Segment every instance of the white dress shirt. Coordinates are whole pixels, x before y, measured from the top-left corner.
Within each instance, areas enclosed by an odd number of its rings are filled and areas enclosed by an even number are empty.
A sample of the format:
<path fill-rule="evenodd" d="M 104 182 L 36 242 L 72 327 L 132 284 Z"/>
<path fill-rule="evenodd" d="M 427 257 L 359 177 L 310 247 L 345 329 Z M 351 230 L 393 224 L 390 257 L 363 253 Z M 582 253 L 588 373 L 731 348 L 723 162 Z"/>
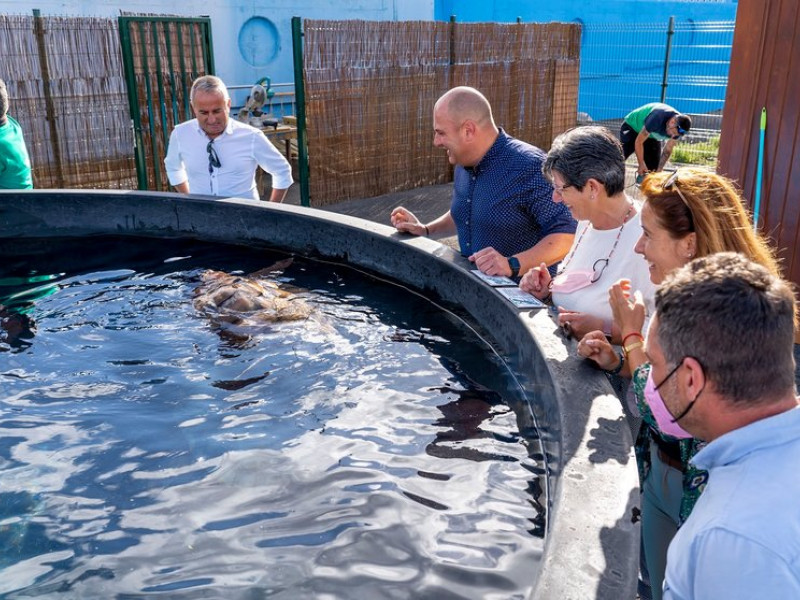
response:
<path fill-rule="evenodd" d="M 255 178 L 255 173 L 258 166 L 272 175 L 272 185 L 274 189 L 286 189 L 292 185 L 291 167 L 286 159 L 259 129 L 229 118 L 226 130 L 212 142 L 219 160 L 221 167 L 209 169 L 209 154 L 206 148 L 211 141 L 199 125 L 196 118 L 175 127 L 170 136 L 167 154 L 164 161 L 170 183 L 175 186 L 188 181 L 190 193 L 242 198 L 259 199 Z"/>

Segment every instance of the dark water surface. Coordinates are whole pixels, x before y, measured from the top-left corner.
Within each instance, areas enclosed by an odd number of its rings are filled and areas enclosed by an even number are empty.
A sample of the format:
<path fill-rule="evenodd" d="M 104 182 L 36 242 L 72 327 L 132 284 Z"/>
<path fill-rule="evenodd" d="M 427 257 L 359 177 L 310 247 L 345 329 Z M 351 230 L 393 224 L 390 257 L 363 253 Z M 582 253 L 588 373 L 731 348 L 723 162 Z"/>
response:
<path fill-rule="evenodd" d="M 464 323 L 410 292 L 343 267 L 298 258 L 278 279 L 317 308 L 318 319 L 256 327 L 247 339 L 227 337 L 191 305 L 198 274 L 208 268 L 249 274 L 285 256 L 265 251 L 185 242 L 90 238 L 4 251 L 0 272 L 0 301 L 36 321 L 35 335 L 3 336 L 0 342 L 0 598 L 314 598 L 335 599 L 422 598 L 524 598 L 533 583 L 543 543 L 541 468 L 536 441 L 519 434 L 518 416 L 527 410 L 505 366 Z"/>

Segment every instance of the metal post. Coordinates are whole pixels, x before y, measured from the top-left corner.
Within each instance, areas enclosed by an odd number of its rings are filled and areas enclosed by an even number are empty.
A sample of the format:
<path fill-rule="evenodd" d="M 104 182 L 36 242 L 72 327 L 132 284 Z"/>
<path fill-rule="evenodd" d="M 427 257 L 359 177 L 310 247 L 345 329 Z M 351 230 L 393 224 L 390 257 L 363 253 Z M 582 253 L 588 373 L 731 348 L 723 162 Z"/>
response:
<path fill-rule="evenodd" d="M 193 76 L 188 84 L 187 82 L 186 75 L 186 67 L 184 55 L 185 55 L 183 37 L 183 24 L 180 23 L 176 24 L 177 42 L 180 70 L 180 79 L 181 91 L 183 95 L 183 107 L 184 115 L 189 116 L 191 113 L 189 95 L 189 87 L 193 81 Z M 176 119 L 176 125 L 178 122 L 177 117 Z"/>
<path fill-rule="evenodd" d="M 163 21 L 163 29 L 165 41 L 167 62 L 168 64 L 167 68 L 170 84 L 169 95 L 172 107 L 172 122 L 174 126 L 181 122 L 178 110 L 178 101 L 177 103 L 178 92 L 176 84 L 175 69 L 173 62 L 173 56 L 170 31 L 170 23 L 167 21 Z M 180 28 L 180 24 L 174 22 L 176 33 Z M 177 47 L 182 49 L 180 46 Z"/>
<path fill-rule="evenodd" d="M 157 142 L 156 119 L 155 109 L 153 103 L 151 81 L 151 73 L 149 69 L 149 59 L 147 52 L 145 22 L 139 20 L 137 22 L 141 47 L 141 64 L 144 71 L 144 77 L 146 97 L 146 102 L 148 118 L 148 131 L 150 138 L 151 152 L 154 168 L 155 190 L 160 190 L 161 183 L 160 172 L 155 158 L 158 154 Z M 147 24 L 152 24 L 149 20 Z"/>
<path fill-rule="evenodd" d="M 668 76 L 670 57 L 673 37 L 675 33 L 674 26 L 674 16 L 671 16 L 669 20 L 667 35 L 666 52 L 664 64 L 661 88 L 661 96 L 660 100 L 663 104 L 666 100 L 666 94 L 668 83 Z"/>
<path fill-rule="evenodd" d="M 166 112 L 167 108 L 166 94 L 164 88 L 163 75 L 161 61 L 161 48 L 158 36 L 158 21 L 152 21 L 150 30 L 153 47 L 153 56 L 155 60 L 155 67 L 154 72 L 156 79 L 156 84 L 158 117 L 161 125 L 161 140 L 165 149 L 168 143 L 167 124 Z M 161 190 L 161 178 L 160 167 L 162 159 L 158 151 L 158 146 L 155 141 L 154 136 L 153 151 L 153 157 L 154 173 L 156 181 L 156 189 Z"/>
<path fill-rule="evenodd" d="M 118 24 L 121 43 L 123 63 L 128 95 L 129 107 L 133 132 L 135 167 L 137 179 L 137 186 L 139 190 L 147 190 L 147 170 L 144 145 L 143 144 L 141 116 L 139 106 L 138 90 L 135 73 L 134 60 L 132 52 L 132 42 L 130 32 L 133 22 L 125 17 L 118 17 Z"/>
<path fill-rule="evenodd" d="M 63 158 L 61 152 L 58 130 L 55 123 L 56 113 L 51 86 L 51 78 L 50 74 L 44 34 L 45 34 L 43 20 L 39 9 L 33 9 L 34 30 L 37 42 L 41 71 L 46 113 L 45 117 L 48 123 L 51 145 L 56 168 L 57 182 L 57 187 L 61 188 L 65 187 L 63 167 Z"/>
<path fill-rule="evenodd" d="M 454 65 L 456 62 L 456 52 L 455 48 L 456 32 L 455 33 L 456 25 L 456 15 L 451 15 L 450 20 L 450 34 L 449 55 L 450 53 L 449 62 L 450 65 Z"/>
<path fill-rule="evenodd" d="M 196 49 L 197 49 L 196 44 L 197 39 L 200 38 L 201 47 L 199 52 L 204 53 L 205 47 L 203 43 L 204 37 L 204 27 L 202 27 L 196 23 L 191 26 L 190 44 L 191 50 L 191 57 L 192 69 L 190 78 L 192 82 L 199 76 L 199 72 L 197 64 Z M 201 31 L 197 31 L 198 27 Z M 205 56 L 203 56 L 203 60 L 205 60 Z"/>
<path fill-rule="evenodd" d="M 307 139 L 305 94 L 303 74 L 304 69 L 303 56 L 303 42 L 302 19 L 298 17 L 292 17 L 292 34 L 294 65 L 294 74 L 297 126 L 298 152 L 298 165 L 300 184 L 301 205 L 310 207 L 309 169 Z"/>
<path fill-rule="evenodd" d="M 204 43 L 206 54 L 205 58 L 207 67 L 207 74 L 211 75 L 215 75 L 214 51 L 213 46 L 213 39 L 211 27 L 211 17 L 204 15 L 203 18 L 204 26 L 203 31 L 205 36 Z"/>

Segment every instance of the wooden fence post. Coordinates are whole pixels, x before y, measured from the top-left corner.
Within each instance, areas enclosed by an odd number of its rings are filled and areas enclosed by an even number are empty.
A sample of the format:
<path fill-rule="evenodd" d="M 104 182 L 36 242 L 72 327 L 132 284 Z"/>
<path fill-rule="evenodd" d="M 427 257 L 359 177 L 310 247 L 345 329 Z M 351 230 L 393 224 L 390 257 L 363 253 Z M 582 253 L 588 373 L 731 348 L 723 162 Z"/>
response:
<path fill-rule="evenodd" d="M 45 33 L 43 21 L 39 9 L 33 9 L 34 31 L 37 42 L 41 71 L 46 113 L 45 117 L 48 123 L 50 134 L 50 140 L 56 165 L 57 187 L 63 188 L 65 184 L 63 169 L 63 160 L 60 146 L 58 130 L 55 123 L 56 113 L 52 95 L 50 73 L 44 35 Z"/>

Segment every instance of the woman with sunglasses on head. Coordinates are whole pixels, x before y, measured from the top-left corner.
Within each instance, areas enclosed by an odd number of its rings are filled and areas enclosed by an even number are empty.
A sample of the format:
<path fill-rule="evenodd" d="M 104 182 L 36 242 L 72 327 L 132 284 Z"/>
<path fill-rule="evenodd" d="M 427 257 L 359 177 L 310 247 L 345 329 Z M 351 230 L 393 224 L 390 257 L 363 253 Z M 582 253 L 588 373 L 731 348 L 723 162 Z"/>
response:
<path fill-rule="evenodd" d="M 579 339 L 588 332 L 599 329 L 618 344 L 621 340 L 620 332 L 612 330 L 613 316 L 607 301 L 607 286 L 624 276 L 651 304 L 654 290 L 645 265 L 634 255 L 633 248 L 641 232 L 639 206 L 625 192 L 625 166 L 620 143 L 607 128 L 595 126 L 577 127 L 560 135 L 554 141 L 542 167 L 545 175 L 554 184 L 553 201 L 565 204 L 578 223 L 574 242 L 561 264 L 557 275 L 553 280 L 544 264 L 532 269 L 522 278 L 519 287 L 544 301 L 551 301 L 559 310 L 558 321 L 567 334 Z"/>
<path fill-rule="evenodd" d="M 633 392 L 643 421 L 636 443 L 636 453 L 642 489 L 642 540 L 654 600 L 660 600 L 668 546 L 678 528 L 688 516 L 706 483 L 706 473 L 693 468 L 688 462 L 702 445 L 681 428 L 680 421 L 685 415 L 672 415 L 665 407 L 658 391 L 661 386 L 675 385 L 669 381 L 679 375 L 679 365 L 661 381 L 653 382 L 643 346 L 645 308 L 637 293 L 631 297 L 629 283 L 623 280 L 611 286 L 608 293 L 615 320 L 623 339 L 623 355 L 618 355 L 600 331 L 590 332 L 578 345 L 578 353 L 597 362 L 604 369 L 618 370 L 625 363 L 625 372 L 633 374 Z M 763 238 L 755 233 L 740 196 L 730 180 L 707 170 L 696 168 L 682 168 L 672 173 L 651 174 L 644 180 L 641 190 L 646 199 L 642 209 L 642 234 L 634 250 L 645 258 L 653 284 L 660 284 L 669 273 L 695 258 L 723 251 L 739 252 L 779 275 L 779 268 L 772 251 Z"/>

